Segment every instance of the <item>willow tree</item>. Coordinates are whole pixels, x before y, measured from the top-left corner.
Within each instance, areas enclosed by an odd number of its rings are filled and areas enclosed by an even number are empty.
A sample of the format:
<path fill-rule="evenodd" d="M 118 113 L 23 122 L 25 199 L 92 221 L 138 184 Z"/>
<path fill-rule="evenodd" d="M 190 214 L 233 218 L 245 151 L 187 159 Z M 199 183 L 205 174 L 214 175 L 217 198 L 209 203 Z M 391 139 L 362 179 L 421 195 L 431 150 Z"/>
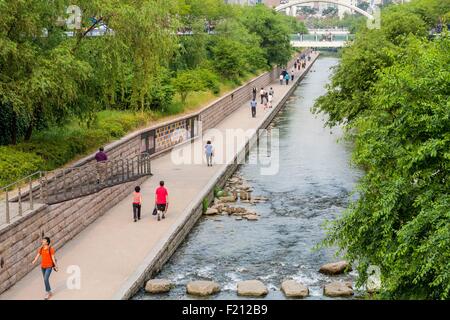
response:
<path fill-rule="evenodd" d="M 58 18 L 64 13 L 66 1 L 56 0 L 51 2 L 34 0 L 30 1 L 20 0 L 16 1 L 0 1 L 0 110 L 11 113 L 10 123 L 2 123 L 1 126 L 8 126 L 13 129 L 10 133 L 10 142 L 17 142 L 17 132 L 23 132 L 25 140 L 30 138 L 34 128 L 40 124 L 44 125 L 50 121 L 58 121 L 70 112 L 70 102 L 76 100 L 79 93 L 78 89 L 89 73 L 89 65 L 74 58 L 68 44 L 65 40 L 64 29 L 57 25 Z"/>
<path fill-rule="evenodd" d="M 92 64 L 96 70 L 94 85 L 99 90 L 98 94 L 107 104 L 112 105 L 118 102 L 128 108 L 143 110 L 146 106 L 153 86 L 158 80 L 158 75 L 168 64 L 177 44 L 176 31 L 178 24 L 176 17 L 179 2 L 175 0 L 154 0 L 126 1 L 110 0 L 108 1 L 80 1 L 79 5 L 83 12 L 83 29 L 78 31 L 74 45 L 74 51 Z M 97 37 L 93 39 L 86 37 L 88 31 L 101 25 L 107 27 L 110 31 L 103 37 Z"/>

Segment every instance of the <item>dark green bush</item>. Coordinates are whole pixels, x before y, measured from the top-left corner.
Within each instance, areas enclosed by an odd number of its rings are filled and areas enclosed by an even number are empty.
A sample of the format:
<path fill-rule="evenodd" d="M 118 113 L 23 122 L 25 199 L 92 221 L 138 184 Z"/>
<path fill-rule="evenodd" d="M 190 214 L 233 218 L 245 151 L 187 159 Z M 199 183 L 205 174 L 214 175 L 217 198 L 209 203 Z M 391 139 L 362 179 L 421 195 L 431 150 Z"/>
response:
<path fill-rule="evenodd" d="M 45 165 L 45 161 L 40 157 L 35 154 L 23 152 L 16 150 L 12 147 L 4 146 L 0 146 L 0 186 L 4 186 L 14 181 L 24 177 L 32 173 L 37 171 Z"/>

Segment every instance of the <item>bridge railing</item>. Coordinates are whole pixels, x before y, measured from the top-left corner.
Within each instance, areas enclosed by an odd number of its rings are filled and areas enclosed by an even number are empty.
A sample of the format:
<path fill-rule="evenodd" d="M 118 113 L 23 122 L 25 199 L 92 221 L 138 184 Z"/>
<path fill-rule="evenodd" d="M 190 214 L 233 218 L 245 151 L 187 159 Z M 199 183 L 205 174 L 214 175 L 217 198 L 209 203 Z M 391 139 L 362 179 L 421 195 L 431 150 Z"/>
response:
<path fill-rule="evenodd" d="M 0 189 L 0 225 L 5 223 L 8 224 L 16 217 L 22 217 L 27 211 L 31 211 L 41 206 L 48 204 L 54 204 L 74 199 L 92 194 L 98 192 L 103 189 L 127 182 L 133 181 L 147 175 L 151 175 L 151 162 L 149 154 L 144 153 L 131 158 L 100 162 L 79 167 L 64 168 L 49 172 L 43 171 L 39 171 Z"/>
<path fill-rule="evenodd" d="M 43 184 L 41 183 L 44 176 L 44 172 L 38 171 L 26 177 L 0 188 L 0 226 L 4 223 L 9 224 L 13 218 L 23 216 L 24 212 L 34 210 L 37 205 L 37 202 L 43 200 Z M 27 201 L 24 201 L 24 195 L 27 195 Z"/>
<path fill-rule="evenodd" d="M 356 35 L 350 34 L 334 34 L 330 35 L 320 34 L 306 34 L 302 35 L 291 35 L 291 40 L 294 41 L 313 41 L 317 42 L 324 41 L 340 41 L 342 42 L 354 40 L 355 36 Z"/>

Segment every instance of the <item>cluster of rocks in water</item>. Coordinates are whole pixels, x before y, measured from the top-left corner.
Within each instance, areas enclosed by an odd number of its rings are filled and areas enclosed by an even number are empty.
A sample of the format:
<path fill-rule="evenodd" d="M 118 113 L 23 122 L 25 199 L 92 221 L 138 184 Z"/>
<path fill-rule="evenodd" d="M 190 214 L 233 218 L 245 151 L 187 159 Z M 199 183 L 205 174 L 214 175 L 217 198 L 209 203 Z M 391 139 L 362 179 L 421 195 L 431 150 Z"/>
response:
<path fill-rule="evenodd" d="M 260 217 L 258 213 L 245 207 L 240 207 L 235 205 L 238 201 L 243 204 L 255 205 L 257 203 L 265 202 L 269 199 L 261 196 L 252 196 L 252 189 L 244 180 L 241 176 L 236 174 L 228 180 L 223 191 L 218 191 L 218 197 L 215 198 L 212 206 L 203 213 L 208 216 L 223 215 L 235 216 L 236 221 L 245 219 L 249 221 L 257 221 Z"/>
<path fill-rule="evenodd" d="M 224 191 L 219 191 L 212 205 L 204 213 L 204 215 L 211 216 L 222 215 L 235 216 L 235 220 L 242 220 L 255 221 L 259 219 L 259 214 L 248 208 L 237 206 L 237 202 L 244 204 L 253 205 L 257 203 L 265 202 L 269 199 L 259 196 L 252 196 L 253 189 L 247 183 L 240 175 L 236 174 L 225 183 Z M 218 293 L 221 289 L 217 282 L 204 280 L 190 281 L 186 286 L 186 292 L 191 295 L 204 297 Z M 262 297 L 268 294 L 269 290 L 265 284 L 258 280 L 246 280 L 237 283 L 237 295 L 241 296 L 256 297 Z M 353 288 L 351 282 L 334 281 L 326 284 L 323 288 L 323 295 L 331 297 L 348 297 L 353 295 Z M 307 286 L 292 279 L 286 279 L 281 284 L 280 289 L 286 297 L 293 298 L 306 298 L 309 294 L 309 290 Z M 169 280 L 165 279 L 151 279 L 146 284 L 145 291 L 149 293 L 156 294 L 169 292 L 173 288 L 174 284 Z M 320 273 L 332 276 L 339 275 L 352 270 L 350 265 L 345 261 L 340 261 L 323 265 L 319 270 Z"/>
<path fill-rule="evenodd" d="M 217 293 L 221 290 L 220 286 L 217 282 L 204 280 L 190 281 L 186 286 L 186 292 L 191 295 L 206 297 Z M 237 283 L 237 296 L 262 297 L 268 294 L 269 290 L 265 284 L 258 280 L 246 280 Z M 353 295 L 353 288 L 351 282 L 334 281 L 325 285 L 323 289 L 323 295 L 331 297 L 348 297 Z M 280 289 L 286 297 L 293 298 L 306 298 L 309 294 L 309 290 L 307 286 L 291 279 L 286 279 L 281 284 Z M 170 280 L 164 279 L 151 279 L 146 283 L 145 290 L 149 293 L 156 294 L 169 292 L 174 285 Z M 320 268 L 319 272 L 329 275 L 337 275 L 352 270 L 347 261 L 338 261 L 340 262 L 331 263 L 324 265 Z"/>

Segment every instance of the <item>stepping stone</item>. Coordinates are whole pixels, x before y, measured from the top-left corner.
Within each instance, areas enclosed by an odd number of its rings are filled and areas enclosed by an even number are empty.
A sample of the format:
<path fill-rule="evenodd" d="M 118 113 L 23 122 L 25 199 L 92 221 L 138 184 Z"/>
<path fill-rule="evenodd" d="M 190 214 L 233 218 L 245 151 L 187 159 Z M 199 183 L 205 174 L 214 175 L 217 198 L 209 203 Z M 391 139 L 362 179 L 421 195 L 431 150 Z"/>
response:
<path fill-rule="evenodd" d="M 236 198 L 233 196 L 224 196 L 226 197 L 221 197 L 218 199 L 222 202 L 236 202 Z"/>
<path fill-rule="evenodd" d="M 329 263 L 322 266 L 319 271 L 321 273 L 329 275 L 336 275 L 344 273 L 346 271 L 352 271 L 351 267 L 347 261 L 338 261 L 340 262 Z"/>
<path fill-rule="evenodd" d="M 309 290 L 305 285 L 301 284 L 294 280 L 286 280 L 282 282 L 281 287 L 281 291 L 287 296 L 285 297 L 302 298 L 307 297 L 309 294 Z"/>
<path fill-rule="evenodd" d="M 325 285 L 324 290 L 323 292 L 325 296 L 334 297 L 346 297 L 351 296 L 353 295 L 353 291 L 351 282 L 340 282 L 336 281 Z"/>
<path fill-rule="evenodd" d="M 213 208 L 208 208 L 204 214 L 207 215 L 214 215 L 218 214 L 218 210 Z"/>
<path fill-rule="evenodd" d="M 187 293 L 192 295 L 201 296 L 208 296 L 216 293 L 220 291 L 220 287 L 219 284 L 213 281 L 192 281 L 187 284 Z"/>
<path fill-rule="evenodd" d="M 237 283 L 237 294 L 240 296 L 249 296 L 258 297 L 267 295 L 268 291 L 267 287 L 260 281 L 258 280 L 249 280 L 245 281 L 242 281 Z"/>
<path fill-rule="evenodd" d="M 145 291 L 149 293 L 162 293 L 169 292 L 173 286 L 170 280 L 164 279 L 152 279 L 146 282 Z"/>

